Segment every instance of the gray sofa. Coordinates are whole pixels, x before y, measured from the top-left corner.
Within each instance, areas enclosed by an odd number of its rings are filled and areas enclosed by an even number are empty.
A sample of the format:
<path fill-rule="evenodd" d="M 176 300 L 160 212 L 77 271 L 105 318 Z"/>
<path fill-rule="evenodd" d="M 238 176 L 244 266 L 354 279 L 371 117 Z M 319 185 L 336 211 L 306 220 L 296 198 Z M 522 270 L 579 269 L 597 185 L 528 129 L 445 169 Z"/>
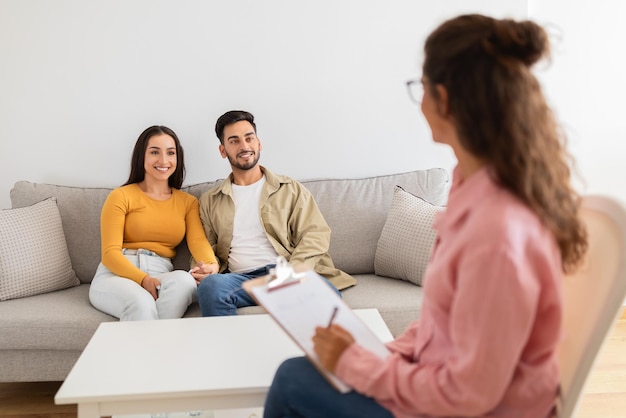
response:
<path fill-rule="evenodd" d="M 72 268 L 80 281 L 80 285 L 32 296 L 0 301 L 0 382 L 33 381 L 60 381 L 64 379 L 100 323 L 116 319 L 93 308 L 88 299 L 89 283 L 100 260 L 100 244 L 99 219 L 101 206 L 111 189 L 70 187 L 19 181 L 11 191 L 12 208 L 24 208 L 50 197 L 56 198 Z M 330 253 L 336 266 L 355 277 L 359 284 L 342 292 L 344 301 L 352 308 L 377 308 L 393 334 L 397 335 L 413 320 L 419 317 L 423 288 L 408 281 L 376 275 L 375 259 L 379 238 L 386 223 L 396 185 L 434 205 L 445 206 L 449 185 L 448 173 L 444 169 L 434 168 L 420 171 L 358 179 L 324 179 L 301 181 L 313 194 L 332 231 Z M 188 269 L 189 253 L 184 243 L 178 249 L 174 262 L 176 268 Z M 183 187 L 186 191 L 198 197 L 216 182 L 209 182 Z M 184 317 L 200 316 L 198 305 L 194 302 Z M 258 306 L 240 309 L 241 315 L 263 312 Z"/>

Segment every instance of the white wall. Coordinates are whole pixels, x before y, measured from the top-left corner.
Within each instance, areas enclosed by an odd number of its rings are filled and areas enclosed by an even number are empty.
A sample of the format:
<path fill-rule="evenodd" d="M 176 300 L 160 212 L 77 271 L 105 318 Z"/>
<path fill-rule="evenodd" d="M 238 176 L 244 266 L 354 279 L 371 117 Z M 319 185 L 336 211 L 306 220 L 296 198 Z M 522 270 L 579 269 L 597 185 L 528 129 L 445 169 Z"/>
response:
<path fill-rule="evenodd" d="M 623 52 L 626 38 L 626 27 L 623 23 L 623 18 L 626 14 L 626 2 L 619 0 L 574 1 L 562 0 L 529 0 L 529 17 L 549 27 L 553 34 L 553 61 L 550 67 L 538 73 L 546 92 L 564 127 L 582 179 L 577 183 L 579 190 L 585 193 L 600 193 L 612 195 L 626 204 L 626 106 L 624 102 L 626 95 L 626 56 Z"/>
<path fill-rule="evenodd" d="M 97 1 L 75 0 L 0 0 L 0 139 L 4 157 L 0 166 L 0 208 L 10 208 L 9 192 L 15 181 L 24 180 L 79 186 L 117 186 L 127 179 L 131 149 L 139 133 L 150 124 L 164 124 L 178 132 L 186 152 L 187 184 L 223 178 L 230 168 L 219 156 L 213 128 L 216 118 L 228 109 L 243 108 L 256 114 L 259 134 L 264 144 L 261 162 L 277 172 L 299 178 L 324 177 L 359 177 L 433 167 L 451 168 L 455 160 L 447 148 L 431 144 L 430 133 L 417 107 L 408 100 L 403 82 L 420 75 L 421 51 L 425 36 L 444 19 L 463 12 L 477 11 L 497 16 L 526 17 L 528 0 L 449 0 L 436 2 L 411 0 L 240 0 L 236 2 L 227 0 L 117 0 Z M 595 84 L 595 79 L 576 80 L 574 91 Z"/>
<path fill-rule="evenodd" d="M 449 150 L 431 143 L 429 131 L 417 107 L 407 99 L 403 81 L 418 76 L 424 37 L 443 19 L 462 12 L 475 11 L 501 16 L 530 17 L 555 29 L 553 64 L 537 71 L 550 101 L 564 125 L 583 180 L 579 185 L 582 192 L 611 194 L 626 202 L 626 164 L 626 106 L 626 59 L 622 52 L 626 29 L 620 20 L 626 13 L 626 2 L 619 0 L 576 1 L 562 0 L 463 0 L 432 2 L 412 0 L 251 0 L 234 2 L 227 0 L 119 0 L 101 1 L 57 0 L 0 0 L 0 142 L 4 157 L 0 166 L 0 208 L 10 208 L 9 191 L 16 180 L 76 185 L 117 186 L 127 178 L 131 148 L 140 132 L 150 124 L 167 124 L 179 134 L 187 153 L 187 184 L 225 177 L 229 166 L 219 157 L 213 129 L 215 119 L 226 110 L 242 107 L 255 113 L 264 149 L 261 162 L 276 171 L 299 178 L 345 176 L 357 177 L 439 166 L 449 168 L 455 163 Z"/>

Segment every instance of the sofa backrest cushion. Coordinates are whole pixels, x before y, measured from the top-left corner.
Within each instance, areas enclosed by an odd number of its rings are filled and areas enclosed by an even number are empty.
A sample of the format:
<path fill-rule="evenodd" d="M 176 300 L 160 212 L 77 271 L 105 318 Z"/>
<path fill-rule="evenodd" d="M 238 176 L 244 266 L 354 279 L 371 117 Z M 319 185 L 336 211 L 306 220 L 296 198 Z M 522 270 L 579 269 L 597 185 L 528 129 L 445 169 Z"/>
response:
<path fill-rule="evenodd" d="M 374 261 L 377 243 L 391 205 L 394 189 L 397 185 L 435 205 L 446 205 L 449 179 L 446 170 L 439 168 L 397 174 L 355 179 L 313 179 L 301 181 L 312 193 L 332 231 L 330 253 L 336 266 L 350 274 L 374 273 Z M 105 199 L 113 188 L 75 187 L 17 181 L 11 191 L 11 200 L 13 208 L 29 206 L 50 197 L 56 197 L 73 268 L 82 283 L 90 283 L 100 260 L 100 212 Z M 174 263 L 175 268 L 189 269 L 190 254 L 184 243 L 178 247 Z M 182 190 L 198 197 L 221 180 L 184 186 Z"/>
<path fill-rule="evenodd" d="M 312 193 L 332 232 L 330 248 L 330 254 L 336 267 L 350 274 L 373 274 L 376 248 L 392 202 L 395 186 L 399 185 L 405 190 L 437 206 L 444 206 L 447 201 L 449 177 L 446 170 L 439 168 L 357 179 L 340 179 L 306 180 L 302 182 Z"/>

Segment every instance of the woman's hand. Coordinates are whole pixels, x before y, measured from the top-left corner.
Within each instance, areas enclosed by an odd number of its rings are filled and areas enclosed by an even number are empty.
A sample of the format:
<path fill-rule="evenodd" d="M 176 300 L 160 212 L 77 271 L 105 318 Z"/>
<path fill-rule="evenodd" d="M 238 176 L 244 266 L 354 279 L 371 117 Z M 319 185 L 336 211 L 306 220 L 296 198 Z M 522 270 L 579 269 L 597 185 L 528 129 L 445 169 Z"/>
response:
<path fill-rule="evenodd" d="M 149 292 L 153 297 L 156 301 L 158 298 L 158 291 L 160 288 L 161 284 L 159 280 L 155 278 L 148 275 L 147 275 L 142 279 L 141 286 Z"/>
<path fill-rule="evenodd" d="M 313 338 L 314 350 L 323 366 L 332 373 L 334 373 L 339 359 L 343 353 L 355 340 L 349 332 L 339 325 L 333 324 L 329 327 L 316 327 L 316 332 Z"/>
<path fill-rule="evenodd" d="M 197 284 L 199 284 L 206 276 L 211 274 L 215 274 L 219 272 L 219 265 L 216 263 L 206 264 L 201 261 L 190 270 L 190 274 L 195 278 Z"/>

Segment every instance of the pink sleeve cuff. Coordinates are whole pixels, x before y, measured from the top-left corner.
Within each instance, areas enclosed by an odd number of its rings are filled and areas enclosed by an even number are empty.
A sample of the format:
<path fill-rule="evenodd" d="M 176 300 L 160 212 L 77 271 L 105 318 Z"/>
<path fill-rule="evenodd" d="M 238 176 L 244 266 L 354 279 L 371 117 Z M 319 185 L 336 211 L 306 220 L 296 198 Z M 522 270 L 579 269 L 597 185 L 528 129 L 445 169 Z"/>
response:
<path fill-rule="evenodd" d="M 378 375 L 377 370 L 384 367 L 384 360 L 354 342 L 342 354 L 336 366 L 335 373 L 341 380 L 359 392 L 370 396 L 369 389 L 372 383 L 372 378 Z"/>

